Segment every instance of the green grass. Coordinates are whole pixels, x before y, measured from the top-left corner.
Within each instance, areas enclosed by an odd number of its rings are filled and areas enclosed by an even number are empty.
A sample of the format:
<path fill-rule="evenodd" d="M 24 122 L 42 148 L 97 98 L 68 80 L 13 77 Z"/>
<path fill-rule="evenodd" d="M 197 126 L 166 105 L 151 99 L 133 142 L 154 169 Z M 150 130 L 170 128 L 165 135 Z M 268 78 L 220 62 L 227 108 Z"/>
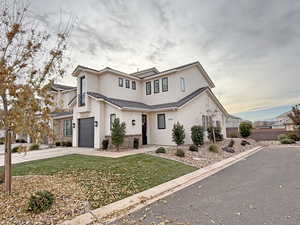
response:
<path fill-rule="evenodd" d="M 13 170 L 13 176 L 32 175 L 53 175 L 57 174 L 62 175 L 68 175 L 72 174 L 82 186 L 93 208 L 97 208 L 128 196 L 137 193 L 173 179 L 196 170 L 197 168 L 191 167 L 178 162 L 144 154 L 141 154 L 114 159 L 110 158 L 92 156 L 78 155 L 72 155 L 35 161 L 14 165 Z M 1 173 L 4 168 L 0 168 Z"/>

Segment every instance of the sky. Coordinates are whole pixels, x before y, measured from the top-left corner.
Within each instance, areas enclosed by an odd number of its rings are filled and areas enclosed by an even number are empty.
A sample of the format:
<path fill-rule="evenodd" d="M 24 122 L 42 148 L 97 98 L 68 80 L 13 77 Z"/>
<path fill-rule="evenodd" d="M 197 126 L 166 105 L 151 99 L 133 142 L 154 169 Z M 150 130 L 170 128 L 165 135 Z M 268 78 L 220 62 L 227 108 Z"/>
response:
<path fill-rule="evenodd" d="M 67 84 L 76 84 L 70 73 L 78 64 L 97 69 L 108 66 L 128 73 L 156 66 L 160 71 L 195 61 L 200 62 L 213 80 L 216 86 L 213 91 L 230 114 L 242 116 L 246 119 L 254 120 L 269 119 L 283 112 L 288 111 L 291 105 L 300 103 L 300 65 L 299 61 L 300 53 L 300 31 L 299 27 L 300 15 L 300 0 L 239 0 L 142 0 L 53 0 L 49 1 L 31 0 L 31 6 L 33 13 L 38 20 L 49 29 L 54 29 L 59 21 L 63 21 L 70 17 L 75 18 L 74 26 L 70 40 L 68 53 L 70 60 L 69 73 L 61 82 Z"/>

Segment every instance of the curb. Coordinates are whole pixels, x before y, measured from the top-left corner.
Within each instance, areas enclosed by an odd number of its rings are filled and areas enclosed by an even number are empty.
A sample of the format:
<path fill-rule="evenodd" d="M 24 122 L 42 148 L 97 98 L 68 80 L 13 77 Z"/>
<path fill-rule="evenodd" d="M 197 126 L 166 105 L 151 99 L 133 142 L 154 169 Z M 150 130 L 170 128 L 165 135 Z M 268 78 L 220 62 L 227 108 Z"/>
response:
<path fill-rule="evenodd" d="M 102 223 L 107 222 L 111 222 L 137 210 L 142 208 L 152 203 L 173 193 L 191 185 L 208 177 L 233 164 L 250 156 L 264 148 L 260 146 L 255 148 L 254 148 L 236 155 L 195 171 L 175 179 L 159 185 L 149 189 L 126 198 L 97 209 L 93 210 L 89 212 L 78 216 L 73 219 L 65 221 L 61 224 L 65 225 L 87 225 L 96 222 Z"/>

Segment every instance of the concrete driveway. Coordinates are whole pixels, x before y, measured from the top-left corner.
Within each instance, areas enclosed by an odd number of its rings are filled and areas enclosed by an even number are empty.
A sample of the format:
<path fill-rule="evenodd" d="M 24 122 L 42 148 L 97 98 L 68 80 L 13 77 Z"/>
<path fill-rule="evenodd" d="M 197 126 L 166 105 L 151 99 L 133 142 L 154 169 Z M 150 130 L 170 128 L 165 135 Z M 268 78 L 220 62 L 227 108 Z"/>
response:
<path fill-rule="evenodd" d="M 182 225 L 288 225 L 300 225 L 300 148 L 283 148 L 265 149 L 221 171 L 214 175 L 191 186 L 175 193 L 134 213 L 128 217 L 123 218 L 110 224 L 141 224 L 146 225 L 150 224 L 163 225 L 171 224 Z"/>

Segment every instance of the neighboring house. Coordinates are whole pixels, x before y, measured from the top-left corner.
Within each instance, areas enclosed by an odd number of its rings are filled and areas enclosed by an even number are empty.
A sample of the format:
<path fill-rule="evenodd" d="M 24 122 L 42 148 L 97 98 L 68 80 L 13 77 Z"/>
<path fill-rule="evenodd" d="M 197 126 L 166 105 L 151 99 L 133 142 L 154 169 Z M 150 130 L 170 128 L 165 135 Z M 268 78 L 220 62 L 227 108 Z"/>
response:
<path fill-rule="evenodd" d="M 253 127 L 256 129 L 271 129 L 272 127 L 273 121 L 256 121 L 253 123 Z"/>
<path fill-rule="evenodd" d="M 288 131 L 292 131 L 296 129 L 296 125 L 294 123 L 288 116 L 292 111 L 288 111 L 276 117 L 275 120 L 274 124 L 272 125 L 272 129 L 284 129 Z"/>
<path fill-rule="evenodd" d="M 191 144 L 190 130 L 193 125 L 202 125 L 206 128 L 212 119 L 214 126 L 219 126 L 225 138 L 226 136 L 226 118 L 228 114 L 211 90 L 215 86 L 210 78 L 199 62 L 195 62 L 189 64 L 160 72 L 156 68 L 152 68 L 129 74 L 107 67 L 101 70 L 96 70 L 81 66 L 77 66 L 72 75 L 77 78 L 77 95 L 79 96 L 68 104 L 73 108 L 73 121 L 71 126 L 73 129 L 73 146 L 84 147 L 100 148 L 103 140 L 111 138 L 111 127 L 115 118 L 120 118 L 120 121 L 126 123 L 126 136 L 124 146 L 132 147 L 133 138 L 138 138 L 141 144 L 175 145 L 172 139 L 172 129 L 174 123 L 179 122 L 184 125 L 186 135 L 185 144 Z"/>
<path fill-rule="evenodd" d="M 52 117 L 51 123 L 51 127 L 53 128 L 55 136 L 55 140 L 58 141 L 68 141 L 72 142 L 72 122 L 73 116 L 72 109 L 69 104 L 71 102 L 75 99 L 77 94 L 77 90 L 76 87 L 69 86 L 58 84 L 54 84 L 52 87 L 51 91 L 53 94 L 54 99 L 53 101 L 57 104 L 52 108 L 51 119 Z"/>

